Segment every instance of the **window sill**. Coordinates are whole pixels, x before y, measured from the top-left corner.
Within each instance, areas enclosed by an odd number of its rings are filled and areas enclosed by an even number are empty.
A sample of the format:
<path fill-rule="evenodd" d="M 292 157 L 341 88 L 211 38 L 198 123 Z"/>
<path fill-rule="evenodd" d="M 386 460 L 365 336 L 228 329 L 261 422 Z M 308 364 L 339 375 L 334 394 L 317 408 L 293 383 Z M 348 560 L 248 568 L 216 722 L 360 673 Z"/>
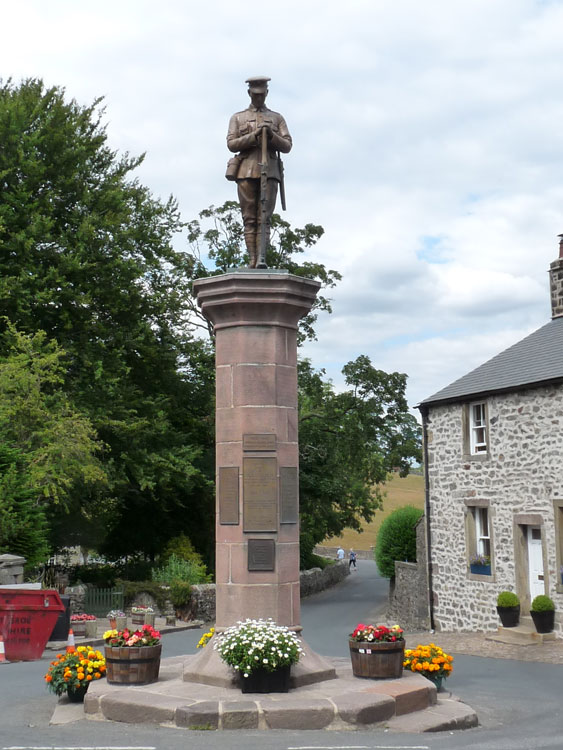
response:
<path fill-rule="evenodd" d="M 493 574 L 477 574 L 469 572 L 467 573 L 467 577 L 469 580 L 484 581 L 482 582 L 496 583 L 496 576 Z M 562 589 L 563 591 L 563 586 Z"/>
<path fill-rule="evenodd" d="M 472 454 L 465 452 L 463 455 L 463 460 L 467 461 L 482 462 L 490 460 L 490 456 L 489 452 L 478 454 Z"/>

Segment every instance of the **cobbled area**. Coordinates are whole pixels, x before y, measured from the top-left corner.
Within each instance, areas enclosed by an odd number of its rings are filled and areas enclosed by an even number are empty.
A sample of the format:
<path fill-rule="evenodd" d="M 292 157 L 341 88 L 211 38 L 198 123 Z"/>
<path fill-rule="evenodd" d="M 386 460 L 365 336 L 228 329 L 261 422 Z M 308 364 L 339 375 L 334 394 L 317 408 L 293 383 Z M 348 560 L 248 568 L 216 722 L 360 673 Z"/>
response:
<path fill-rule="evenodd" d="M 420 632 L 422 633 L 406 633 L 406 648 L 413 648 L 420 644 L 435 643 L 448 653 L 497 658 L 510 659 L 524 661 L 563 664 L 563 638 L 536 644 L 522 645 L 506 644 L 486 639 L 487 633 Z"/>

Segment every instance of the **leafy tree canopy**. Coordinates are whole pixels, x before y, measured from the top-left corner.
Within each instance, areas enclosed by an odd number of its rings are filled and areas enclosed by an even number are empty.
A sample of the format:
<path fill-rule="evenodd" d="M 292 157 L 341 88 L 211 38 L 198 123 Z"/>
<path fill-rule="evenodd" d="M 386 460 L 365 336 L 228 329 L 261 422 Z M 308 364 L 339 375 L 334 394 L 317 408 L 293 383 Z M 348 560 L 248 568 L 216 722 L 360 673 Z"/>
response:
<path fill-rule="evenodd" d="M 85 415 L 103 449 L 100 459 L 108 481 L 106 487 L 67 485 L 65 502 L 74 514 L 88 504 L 94 519 L 102 507 L 110 513 L 98 540 L 108 554 L 118 555 L 140 550 L 154 555 L 171 537 L 185 531 L 202 550 L 212 528 L 213 382 L 212 347 L 192 337 L 188 320 L 191 259 L 173 248 L 173 236 L 183 228 L 175 200 L 159 201 L 131 175 L 144 157 L 119 156 L 108 146 L 99 99 L 87 108 L 67 99 L 63 88 L 45 88 L 41 81 L 29 80 L 15 86 L 10 80 L 0 86 L 0 314 L 26 335 L 46 335 L 45 346 L 52 342 L 65 351 L 62 389 L 74 414 Z M 88 524 L 65 524 L 61 516 L 60 530 L 65 541 L 74 533 L 89 538 Z M 7 355 L 7 339 L 2 339 L 3 354 Z"/>
<path fill-rule="evenodd" d="M 188 222 L 188 237 L 193 279 L 224 273 L 229 269 L 242 265 L 248 265 L 249 260 L 244 241 L 244 233 L 239 203 L 228 201 L 218 208 L 212 206 L 200 212 L 199 219 Z M 271 222 L 271 236 L 266 255 L 268 267 L 284 269 L 295 275 L 320 281 L 323 289 L 334 287 L 342 277 L 337 271 L 325 268 L 323 264 L 306 261 L 298 262 L 296 257 L 304 253 L 306 249 L 314 246 L 325 232 L 320 225 L 308 224 L 303 228 L 293 228 L 277 214 L 273 214 Z M 331 312 L 330 300 L 320 292 L 310 313 L 300 322 L 299 341 L 316 339 L 314 327 L 319 311 Z M 202 326 L 208 328 L 211 334 L 210 323 L 204 318 L 194 304 L 192 310 Z M 214 268 L 210 270 L 206 264 L 207 259 L 213 262 Z"/>
<path fill-rule="evenodd" d="M 302 520 L 302 542 L 307 549 L 328 537 L 340 534 L 346 528 L 361 530 L 362 521 L 369 522 L 382 503 L 381 486 L 393 469 L 399 469 L 402 476 L 407 475 L 411 459 L 420 459 L 420 429 L 416 420 L 408 411 L 405 395 L 406 375 L 399 373 L 386 373 L 373 367 L 368 356 L 362 355 L 342 368 L 348 390 L 337 393 L 330 382 L 323 379 L 323 371 L 315 371 L 307 359 L 299 364 L 300 497 Z"/>

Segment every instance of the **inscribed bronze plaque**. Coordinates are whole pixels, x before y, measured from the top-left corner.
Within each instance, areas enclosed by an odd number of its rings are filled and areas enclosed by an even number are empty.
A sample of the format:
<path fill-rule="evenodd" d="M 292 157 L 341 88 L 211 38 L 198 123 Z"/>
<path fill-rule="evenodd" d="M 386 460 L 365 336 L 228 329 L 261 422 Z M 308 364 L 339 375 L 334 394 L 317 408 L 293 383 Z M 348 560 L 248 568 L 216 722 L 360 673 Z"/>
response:
<path fill-rule="evenodd" d="M 263 434 L 243 434 L 243 451 L 253 452 L 268 451 L 276 451 L 276 438 L 275 434 L 269 433 Z"/>
<path fill-rule="evenodd" d="M 277 531 L 278 512 L 277 507 L 277 459 L 273 457 L 262 458 L 247 457 L 243 459 L 243 532 L 273 532 Z"/>
<path fill-rule="evenodd" d="M 218 479 L 219 483 L 218 493 L 219 501 L 219 522 L 223 525 L 239 525 L 239 467 L 219 467 L 219 475 Z"/>
<path fill-rule="evenodd" d="M 297 467 L 280 467 L 280 522 L 285 524 L 298 522 L 298 472 Z"/>
<path fill-rule="evenodd" d="M 248 571 L 275 571 L 275 543 L 273 539 L 248 539 Z"/>

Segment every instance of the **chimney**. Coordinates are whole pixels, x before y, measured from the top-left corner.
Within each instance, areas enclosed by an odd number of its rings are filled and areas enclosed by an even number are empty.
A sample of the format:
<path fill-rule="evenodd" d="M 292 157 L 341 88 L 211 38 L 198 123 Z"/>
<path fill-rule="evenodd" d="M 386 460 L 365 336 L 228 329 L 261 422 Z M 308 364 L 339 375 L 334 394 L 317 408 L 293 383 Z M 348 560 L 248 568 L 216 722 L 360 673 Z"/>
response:
<path fill-rule="evenodd" d="M 551 296 L 552 318 L 563 317 L 563 234 L 558 235 L 560 239 L 559 248 L 559 258 L 554 261 L 550 264 L 550 282 Z"/>

